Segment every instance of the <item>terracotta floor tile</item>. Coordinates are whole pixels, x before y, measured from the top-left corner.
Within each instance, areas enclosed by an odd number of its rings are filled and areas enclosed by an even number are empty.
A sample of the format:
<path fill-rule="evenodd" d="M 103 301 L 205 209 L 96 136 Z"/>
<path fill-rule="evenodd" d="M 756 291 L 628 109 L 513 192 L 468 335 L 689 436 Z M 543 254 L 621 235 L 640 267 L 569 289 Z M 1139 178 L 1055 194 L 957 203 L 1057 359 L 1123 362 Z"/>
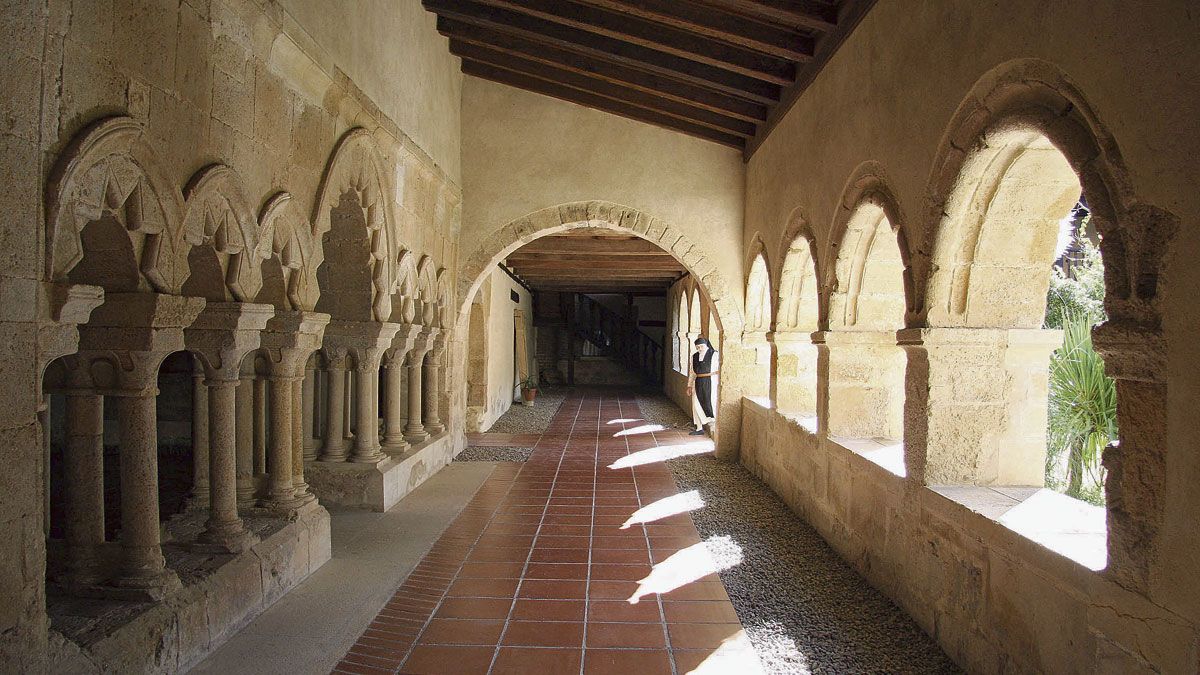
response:
<path fill-rule="evenodd" d="M 654 623 L 589 623 L 587 627 L 585 648 L 592 648 L 666 649 L 666 645 L 662 622 Z"/>
<path fill-rule="evenodd" d="M 504 627 L 504 620 L 443 619 L 434 617 L 420 636 L 418 644 L 469 645 L 479 645 L 484 646 L 497 644 Z"/>
<path fill-rule="evenodd" d="M 447 598 L 442 604 L 435 615 L 438 618 L 489 619 L 503 619 L 507 618 L 511 605 L 511 601 L 506 599 L 476 598 Z"/>
<path fill-rule="evenodd" d="M 585 621 L 585 603 L 581 600 L 527 599 L 518 599 L 514 606 L 511 618 L 515 620 L 560 621 Z"/>
<path fill-rule="evenodd" d="M 591 580 L 588 589 L 589 598 L 594 599 L 617 600 L 628 600 L 637 592 L 638 584 L 633 582 L 623 581 Z M 648 602 L 653 599 L 647 599 L 642 602 Z"/>
<path fill-rule="evenodd" d="M 518 579 L 462 578 L 452 584 L 447 593 L 447 597 L 476 597 L 511 598 L 517 593 Z"/>
<path fill-rule="evenodd" d="M 515 646 L 568 647 L 582 647 L 584 626 L 582 622 L 515 621 L 510 621 L 508 627 L 503 636 L 503 644 Z"/>
<path fill-rule="evenodd" d="M 634 604 L 621 600 L 602 600 L 592 599 L 588 604 L 588 622 L 661 622 L 660 608 L 656 602 L 644 601 Z"/>
<path fill-rule="evenodd" d="M 491 675 L 575 675 L 579 672 L 583 651 L 578 649 L 545 649 L 510 647 L 502 647 L 499 651 Z"/>
<path fill-rule="evenodd" d="M 459 578 L 489 578 L 512 579 L 520 578 L 524 565 L 520 563 L 464 563 L 459 574 Z"/>
<path fill-rule="evenodd" d="M 407 675 L 465 675 L 469 673 L 487 673 L 494 654 L 494 647 L 465 647 L 423 645 L 415 647 L 399 671 Z"/>
<path fill-rule="evenodd" d="M 517 597 L 524 598 L 567 599 L 582 599 L 586 596 L 587 582 L 582 580 L 543 580 L 527 579 L 522 582 Z"/>
<path fill-rule="evenodd" d="M 691 624 L 669 623 L 668 628 L 672 647 L 676 649 L 713 649 L 718 647 L 726 640 L 736 635 L 743 629 L 739 623 L 701 623 Z"/>
<path fill-rule="evenodd" d="M 588 649 L 585 656 L 584 671 L 585 675 L 664 675 L 671 673 L 671 662 L 670 653 L 666 651 L 651 651 Z M 680 675 L 686 672 L 681 670 Z"/>

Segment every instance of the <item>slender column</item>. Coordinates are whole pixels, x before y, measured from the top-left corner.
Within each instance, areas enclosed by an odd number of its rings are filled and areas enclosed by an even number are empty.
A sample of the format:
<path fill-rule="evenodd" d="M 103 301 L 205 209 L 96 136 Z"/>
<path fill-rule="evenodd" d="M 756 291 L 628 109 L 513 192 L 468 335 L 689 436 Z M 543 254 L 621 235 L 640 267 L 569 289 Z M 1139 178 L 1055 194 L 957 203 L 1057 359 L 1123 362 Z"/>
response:
<path fill-rule="evenodd" d="M 174 577 L 166 568 L 160 545 L 155 387 L 147 390 L 118 397 L 117 406 L 120 434 L 121 543 L 122 555 L 119 574 L 113 584 L 119 587 L 144 590 L 160 589 Z"/>
<path fill-rule="evenodd" d="M 317 459 L 317 451 L 315 441 L 314 426 L 316 414 L 315 410 L 316 370 L 310 366 L 305 369 L 305 376 L 303 380 L 301 393 L 298 399 L 300 403 L 298 417 L 302 425 L 301 435 L 302 439 L 302 459 L 311 461 Z"/>
<path fill-rule="evenodd" d="M 360 463 L 373 463 L 383 459 L 378 438 L 378 393 L 376 385 L 378 378 L 378 358 L 372 358 L 363 353 L 359 358 L 355 375 L 356 394 L 355 399 L 355 410 L 357 419 L 355 441 L 350 461 Z"/>
<path fill-rule="evenodd" d="M 236 390 L 235 400 L 236 410 L 236 475 L 238 503 L 245 508 L 254 504 L 256 495 L 256 485 L 254 477 L 255 412 L 253 375 L 243 373 L 240 378 Z"/>
<path fill-rule="evenodd" d="M 439 399 L 440 377 L 442 351 L 440 348 L 430 351 L 425 360 L 423 390 L 424 403 L 423 410 L 425 428 L 430 435 L 435 436 L 445 432 L 445 427 L 439 418 Z"/>
<path fill-rule="evenodd" d="M 197 364 L 193 376 L 192 439 L 193 471 L 191 505 L 194 508 L 202 508 L 208 504 L 209 494 L 209 416 L 208 393 L 203 381 L 204 376 L 202 366 Z"/>
<path fill-rule="evenodd" d="M 292 480 L 294 500 L 299 504 L 315 501 L 316 497 L 312 494 L 306 481 L 304 473 L 305 467 L 304 462 L 306 451 L 304 444 L 306 433 L 311 437 L 311 431 L 305 432 L 306 427 L 311 429 L 311 417 L 304 414 L 305 410 L 311 411 L 311 398 L 306 408 L 304 393 L 305 385 L 311 381 L 307 378 L 293 380 L 292 401 L 292 412 L 290 416 L 292 431 Z"/>
<path fill-rule="evenodd" d="M 425 441 L 429 436 L 422 422 L 422 373 L 425 350 L 414 350 L 408 354 L 408 418 L 405 430 L 406 439 L 411 443 L 415 444 Z"/>
<path fill-rule="evenodd" d="M 294 492 L 292 478 L 292 430 L 290 410 L 292 403 L 292 378 L 284 376 L 277 376 L 271 378 L 270 395 L 270 407 L 271 429 L 267 462 L 269 477 L 268 500 L 269 505 L 275 508 L 290 508 L 294 506 Z"/>
<path fill-rule="evenodd" d="M 264 377 L 256 374 L 253 381 L 253 418 L 254 440 L 253 475 L 257 476 L 268 472 L 266 467 L 268 411 L 267 381 Z"/>
<path fill-rule="evenodd" d="M 404 414 L 401 391 L 403 387 L 404 355 L 403 351 L 393 351 L 387 363 L 385 381 L 384 439 L 382 445 L 387 454 L 402 454 L 410 447 L 404 436 Z"/>
<path fill-rule="evenodd" d="M 209 465 L 210 483 L 209 517 L 204 530 L 196 539 L 200 544 L 211 545 L 229 552 L 242 552 L 258 540 L 246 529 L 237 511 L 236 423 L 236 394 L 237 380 L 230 380 L 206 378 L 205 383 L 208 389 L 209 401 L 210 459 Z"/>
<path fill-rule="evenodd" d="M 97 582 L 99 578 L 97 555 L 105 537 L 103 467 L 103 396 L 93 393 L 73 393 L 66 396 L 67 450 L 65 457 L 65 479 L 67 490 L 67 508 L 65 524 L 68 575 L 72 583 L 86 585 Z"/>
<path fill-rule="evenodd" d="M 320 461 L 341 462 L 346 460 L 347 454 L 344 421 L 346 366 L 345 355 L 330 358 L 327 373 L 327 396 L 328 406 L 326 416 L 327 422 Z"/>

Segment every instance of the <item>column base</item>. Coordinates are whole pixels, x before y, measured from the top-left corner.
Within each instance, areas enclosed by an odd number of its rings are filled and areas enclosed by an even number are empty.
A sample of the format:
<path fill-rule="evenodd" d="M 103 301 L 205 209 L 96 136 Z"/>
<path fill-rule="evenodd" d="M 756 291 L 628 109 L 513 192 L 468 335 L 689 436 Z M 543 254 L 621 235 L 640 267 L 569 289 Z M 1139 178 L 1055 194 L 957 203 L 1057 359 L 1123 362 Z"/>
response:
<path fill-rule="evenodd" d="M 364 464 L 375 464 L 387 458 L 378 448 L 361 452 L 356 450 L 348 459 L 349 463 Z"/>
<path fill-rule="evenodd" d="M 239 484 L 237 488 L 237 504 L 239 508 L 249 508 L 254 506 L 257 501 L 256 492 L 257 494 L 257 487 L 253 479 L 239 479 Z"/>
<path fill-rule="evenodd" d="M 240 520 L 235 524 L 224 525 L 217 528 L 207 528 L 199 534 L 196 541 L 191 547 L 194 550 L 205 552 L 222 553 L 239 553 L 247 550 L 259 541 L 259 537 L 245 528 Z"/>
<path fill-rule="evenodd" d="M 381 449 L 386 455 L 394 457 L 402 455 L 410 451 L 411 445 L 401 437 L 398 441 L 386 441 L 382 444 Z"/>
<path fill-rule="evenodd" d="M 208 509 L 210 498 L 209 493 L 206 491 L 202 493 L 194 493 L 188 497 L 185 503 L 184 511 L 200 511 Z"/>
<path fill-rule="evenodd" d="M 425 426 L 426 430 L 430 436 L 436 436 L 441 434 L 445 432 L 446 428 L 444 425 L 440 423 L 430 423 Z"/>
<path fill-rule="evenodd" d="M 318 459 L 319 455 L 318 450 L 315 444 L 306 441 L 303 446 L 303 459 L 306 461 L 313 461 Z"/>
<path fill-rule="evenodd" d="M 340 448 L 324 449 L 318 456 L 317 461 L 325 463 L 339 463 L 347 461 L 349 454 L 349 447 L 338 447 Z"/>
<path fill-rule="evenodd" d="M 405 435 L 406 441 L 411 445 L 416 445 L 422 443 L 430 438 L 430 436 L 423 426 L 414 430 L 406 430 Z"/>
<path fill-rule="evenodd" d="M 93 587 L 100 597 L 138 601 L 159 601 L 183 587 L 178 576 L 173 570 L 164 569 L 154 573 L 141 574 L 130 576 L 121 576 L 111 580 L 103 586 Z"/>

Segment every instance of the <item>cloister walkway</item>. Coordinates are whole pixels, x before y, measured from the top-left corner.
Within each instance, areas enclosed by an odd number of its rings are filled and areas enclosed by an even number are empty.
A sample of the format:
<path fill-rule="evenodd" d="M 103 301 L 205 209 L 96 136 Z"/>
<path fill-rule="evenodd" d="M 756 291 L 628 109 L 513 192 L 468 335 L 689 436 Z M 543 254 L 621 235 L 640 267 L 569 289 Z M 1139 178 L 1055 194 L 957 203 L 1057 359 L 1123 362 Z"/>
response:
<path fill-rule="evenodd" d="M 759 664 L 719 578 L 720 560 L 709 553 L 687 513 L 692 504 L 679 493 L 662 453 L 710 451 L 710 442 L 644 423 L 634 394 L 569 394 L 544 433 L 537 436 L 528 462 L 500 464 L 335 669 L 346 673 L 617 673 L 758 672 Z"/>

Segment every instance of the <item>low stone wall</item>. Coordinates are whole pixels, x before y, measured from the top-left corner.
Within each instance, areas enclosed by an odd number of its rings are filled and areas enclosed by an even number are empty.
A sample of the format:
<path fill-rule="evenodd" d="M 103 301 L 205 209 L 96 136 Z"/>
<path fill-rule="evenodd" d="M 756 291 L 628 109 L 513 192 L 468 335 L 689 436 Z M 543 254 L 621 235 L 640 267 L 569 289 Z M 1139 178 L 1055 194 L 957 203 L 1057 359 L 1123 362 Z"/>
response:
<path fill-rule="evenodd" d="M 383 512 L 388 510 L 406 495 L 451 461 L 455 455 L 465 447 L 465 436 L 448 433 L 443 434 L 416 445 L 403 455 L 388 458 L 376 464 L 364 464 L 349 462 L 329 462 L 309 461 L 305 463 L 305 475 L 311 489 L 323 504 Z"/>
<path fill-rule="evenodd" d="M 129 613 L 129 620 L 79 644 L 52 630 L 48 673 L 179 673 L 195 665 L 331 558 L 329 513 L 316 502 L 301 508 L 296 517 L 248 550 L 229 559 L 194 582 L 186 582 L 182 588 L 157 604 L 115 603 L 111 613 Z"/>
<path fill-rule="evenodd" d="M 981 673 L 1017 672 L 1096 673 L 1195 672 L 1198 634 L 1186 621 L 1107 580 L 1104 572 L 1094 572 L 927 488 L 894 473 L 754 400 L 742 399 L 741 462 L 767 484 L 869 582 L 899 603 L 965 670 Z"/>

